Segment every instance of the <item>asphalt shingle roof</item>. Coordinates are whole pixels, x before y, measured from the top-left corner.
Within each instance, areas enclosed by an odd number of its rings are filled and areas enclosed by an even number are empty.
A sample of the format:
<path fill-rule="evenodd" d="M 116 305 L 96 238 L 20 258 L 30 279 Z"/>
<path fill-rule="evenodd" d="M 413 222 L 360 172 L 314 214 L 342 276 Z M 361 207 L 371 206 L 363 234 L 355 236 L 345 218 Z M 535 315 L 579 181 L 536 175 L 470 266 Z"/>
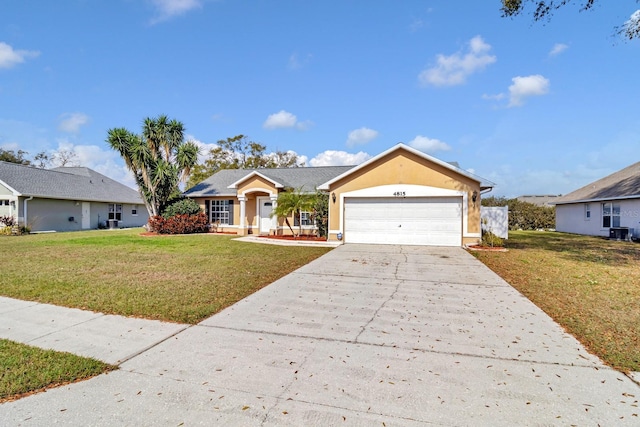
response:
<path fill-rule="evenodd" d="M 111 202 L 134 204 L 144 204 L 137 191 L 86 167 L 66 167 L 51 169 L 43 169 L 0 161 L 0 181 L 24 196 L 30 196 L 46 198 L 88 201 Z"/>
<path fill-rule="evenodd" d="M 589 184 L 562 197 L 555 201 L 556 204 L 570 203 L 579 201 L 594 200 L 609 200 L 623 198 L 640 197 L 640 161 L 621 170 Z"/>
<path fill-rule="evenodd" d="M 219 196 L 234 196 L 237 194 L 235 188 L 227 188 L 232 184 L 247 176 L 253 172 L 256 172 L 286 187 L 300 189 L 304 192 L 313 192 L 320 185 L 353 168 L 353 166 L 326 166 L 324 167 L 312 167 L 249 169 L 231 169 L 221 170 L 205 180 L 185 192 L 185 195 L 192 197 Z"/>

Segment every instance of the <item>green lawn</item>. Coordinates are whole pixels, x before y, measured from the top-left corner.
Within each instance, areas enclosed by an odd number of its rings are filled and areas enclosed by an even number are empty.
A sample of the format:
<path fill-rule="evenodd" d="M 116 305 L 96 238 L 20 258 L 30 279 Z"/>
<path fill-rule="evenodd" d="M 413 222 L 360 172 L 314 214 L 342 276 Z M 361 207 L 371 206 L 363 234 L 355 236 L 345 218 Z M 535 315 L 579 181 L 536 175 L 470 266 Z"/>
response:
<path fill-rule="evenodd" d="M 588 349 L 614 368 L 624 371 L 640 371 L 640 243 L 611 241 L 607 239 L 554 232 L 518 232 L 510 231 L 507 243 L 508 252 L 474 252 L 473 254 L 536 304 L 585 345 Z"/>
<path fill-rule="evenodd" d="M 3 255 L 0 295 L 4 296 L 108 313 L 187 323 L 196 323 L 230 305 L 327 252 L 330 248 L 267 245 L 234 241 L 231 235 L 145 236 L 141 235 L 142 229 L 128 230 L 111 230 L 0 237 L 0 251 Z"/>
<path fill-rule="evenodd" d="M 76 356 L 71 354 L 41 349 L 0 339 L 0 402 L 22 396 L 29 393 L 51 387 L 85 379 L 113 369 L 114 367 L 93 359 Z"/>

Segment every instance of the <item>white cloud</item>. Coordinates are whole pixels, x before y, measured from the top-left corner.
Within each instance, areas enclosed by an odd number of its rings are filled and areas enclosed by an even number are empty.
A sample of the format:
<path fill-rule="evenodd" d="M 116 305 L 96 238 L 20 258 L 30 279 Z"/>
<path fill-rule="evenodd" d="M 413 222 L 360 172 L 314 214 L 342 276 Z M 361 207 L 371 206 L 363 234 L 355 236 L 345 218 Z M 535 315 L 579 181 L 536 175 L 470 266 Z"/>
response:
<path fill-rule="evenodd" d="M 561 43 L 556 43 L 553 47 L 551 51 L 549 52 L 549 56 L 556 56 L 560 54 L 570 47 L 569 46 L 565 44 Z"/>
<path fill-rule="evenodd" d="M 299 130 L 306 130 L 313 125 L 311 121 L 300 122 L 295 115 L 284 110 L 282 110 L 277 113 L 269 115 L 265 122 L 263 123 L 263 127 L 267 129 L 291 128 L 295 128 Z"/>
<path fill-rule="evenodd" d="M 297 70 L 309 64 L 312 58 L 312 54 L 308 54 L 302 57 L 300 57 L 297 53 L 293 53 L 289 58 L 288 64 L 288 68 L 292 70 Z"/>
<path fill-rule="evenodd" d="M 182 15 L 192 10 L 197 9 L 202 7 L 202 0 L 149 0 L 156 9 L 156 15 L 152 18 L 151 23 L 154 24 L 168 20 L 176 16 Z"/>
<path fill-rule="evenodd" d="M 81 126 L 87 124 L 89 120 L 89 116 L 83 113 L 65 113 L 60 116 L 59 121 L 58 130 L 69 133 L 75 133 L 79 132 Z"/>
<path fill-rule="evenodd" d="M 311 166 L 315 167 L 322 166 L 347 166 L 360 164 L 370 159 L 370 155 L 361 151 L 357 153 L 348 153 L 344 151 L 327 150 L 317 155 L 307 163 Z"/>
<path fill-rule="evenodd" d="M 449 145 L 437 139 L 432 139 L 424 136 L 418 135 L 411 141 L 407 144 L 410 146 L 426 153 L 433 153 L 439 151 L 446 151 L 452 149 Z"/>
<path fill-rule="evenodd" d="M 7 69 L 12 67 L 18 64 L 24 63 L 26 58 L 34 58 L 40 55 L 40 52 L 36 51 L 19 50 L 15 50 L 9 45 L 3 42 L 0 42 L 0 69 L 4 68 Z"/>
<path fill-rule="evenodd" d="M 268 116 L 267 120 L 264 122 L 263 127 L 269 129 L 285 128 L 289 128 L 294 127 L 297 121 L 297 117 L 295 115 L 284 110 L 282 110 L 277 113 L 272 114 Z"/>
<path fill-rule="evenodd" d="M 523 105 L 525 98 L 533 96 L 540 96 L 549 93 L 550 81 L 541 75 L 531 75 L 525 77 L 519 76 L 512 78 L 513 84 L 509 87 L 510 101 L 508 106 L 511 107 L 519 106 Z"/>
<path fill-rule="evenodd" d="M 460 52 L 447 56 L 441 54 L 437 55 L 436 65 L 421 72 L 418 77 L 420 83 L 424 86 L 430 85 L 439 86 L 450 86 L 459 85 L 465 83 L 468 76 L 483 69 L 490 64 L 496 62 L 496 56 L 488 54 L 492 47 L 489 44 L 485 43 L 481 36 L 476 36 L 470 40 L 468 49 L 466 53 Z"/>
<path fill-rule="evenodd" d="M 356 129 L 352 131 L 348 134 L 348 138 L 346 142 L 347 146 L 351 147 L 357 145 L 362 145 L 367 143 L 376 138 L 380 134 L 376 131 L 365 127 L 361 127 L 363 128 Z"/>
<path fill-rule="evenodd" d="M 198 159 L 198 163 L 202 164 L 209 156 L 209 152 L 210 150 L 218 147 L 218 145 L 214 143 L 205 143 L 195 138 L 194 136 L 187 134 L 185 137 L 185 141 L 189 141 L 193 142 L 198 146 L 199 150 Z"/>

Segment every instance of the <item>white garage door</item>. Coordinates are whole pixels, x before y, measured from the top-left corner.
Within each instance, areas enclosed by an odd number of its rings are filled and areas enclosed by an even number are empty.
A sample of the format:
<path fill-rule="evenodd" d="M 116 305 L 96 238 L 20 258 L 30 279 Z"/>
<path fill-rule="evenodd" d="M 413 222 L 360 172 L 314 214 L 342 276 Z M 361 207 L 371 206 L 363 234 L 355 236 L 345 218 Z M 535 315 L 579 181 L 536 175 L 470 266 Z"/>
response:
<path fill-rule="evenodd" d="M 415 245 L 451 246 L 462 246 L 462 219 L 461 198 L 445 198 L 425 197 L 423 198 L 345 198 L 344 227 L 344 238 L 346 243 L 398 244 Z"/>

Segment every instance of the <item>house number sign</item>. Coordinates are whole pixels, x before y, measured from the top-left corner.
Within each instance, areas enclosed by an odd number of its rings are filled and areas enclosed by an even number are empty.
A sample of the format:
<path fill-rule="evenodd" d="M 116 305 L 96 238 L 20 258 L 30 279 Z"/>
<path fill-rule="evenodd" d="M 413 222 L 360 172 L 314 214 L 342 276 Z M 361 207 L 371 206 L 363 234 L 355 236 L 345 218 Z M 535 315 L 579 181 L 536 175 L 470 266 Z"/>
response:
<path fill-rule="evenodd" d="M 406 192 L 404 191 L 397 191 L 393 193 L 393 196 L 398 197 L 404 197 L 406 196 Z"/>

